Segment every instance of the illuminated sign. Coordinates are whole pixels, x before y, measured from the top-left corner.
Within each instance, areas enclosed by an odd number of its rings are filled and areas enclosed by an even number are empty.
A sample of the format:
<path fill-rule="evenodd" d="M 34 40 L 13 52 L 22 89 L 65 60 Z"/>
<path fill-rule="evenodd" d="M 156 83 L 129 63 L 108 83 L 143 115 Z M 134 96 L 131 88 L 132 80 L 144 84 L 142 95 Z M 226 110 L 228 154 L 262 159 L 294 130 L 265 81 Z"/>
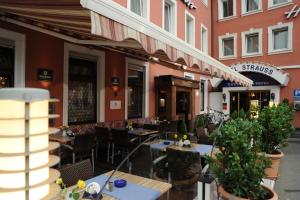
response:
<path fill-rule="evenodd" d="M 286 16 L 287 14 L 286 18 L 289 19 L 293 16 L 293 18 L 297 17 L 299 15 L 300 11 L 300 7 L 298 5 L 294 5 L 292 9 L 290 10 L 292 11 L 286 12 L 285 13 Z"/>
<path fill-rule="evenodd" d="M 182 0 L 186 5 L 189 9 L 196 9 L 197 8 L 194 3 L 190 0 Z"/>

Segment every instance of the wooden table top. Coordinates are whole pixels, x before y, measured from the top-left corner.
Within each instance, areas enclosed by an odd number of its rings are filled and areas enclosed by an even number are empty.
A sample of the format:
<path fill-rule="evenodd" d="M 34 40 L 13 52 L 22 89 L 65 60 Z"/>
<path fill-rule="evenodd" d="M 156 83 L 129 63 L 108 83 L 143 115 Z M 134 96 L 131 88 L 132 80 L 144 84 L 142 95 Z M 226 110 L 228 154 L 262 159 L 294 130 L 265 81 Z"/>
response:
<path fill-rule="evenodd" d="M 149 130 L 141 128 L 136 128 L 138 129 L 129 130 L 128 133 L 133 135 L 140 136 L 145 136 L 155 134 L 159 132 L 156 130 Z"/>
<path fill-rule="evenodd" d="M 49 140 L 52 141 L 58 142 L 62 144 L 69 144 L 73 142 L 74 138 L 75 137 L 63 136 L 62 137 L 62 132 L 60 132 L 58 133 L 49 135 Z"/>

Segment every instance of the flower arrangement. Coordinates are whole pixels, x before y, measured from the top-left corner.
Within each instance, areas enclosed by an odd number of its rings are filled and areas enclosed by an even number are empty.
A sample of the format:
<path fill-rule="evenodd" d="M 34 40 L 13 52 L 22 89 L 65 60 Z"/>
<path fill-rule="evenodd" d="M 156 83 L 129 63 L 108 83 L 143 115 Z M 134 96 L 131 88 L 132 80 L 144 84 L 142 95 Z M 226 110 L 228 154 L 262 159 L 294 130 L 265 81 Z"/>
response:
<path fill-rule="evenodd" d="M 85 181 L 81 180 L 78 180 L 76 187 L 72 189 L 70 193 L 68 193 L 68 199 L 78 200 L 80 197 L 80 191 L 81 193 L 84 188 L 85 190 L 86 185 Z M 62 190 L 62 195 L 63 193 L 64 197 L 66 197 L 65 195 L 67 191 L 65 190 L 67 189 L 65 184 L 64 183 L 62 178 L 58 178 L 56 181 L 56 184 L 59 185 Z"/>
<path fill-rule="evenodd" d="M 58 128 L 63 131 L 67 131 L 69 128 L 69 126 L 68 126 L 63 125 Z"/>
<path fill-rule="evenodd" d="M 188 135 L 185 134 L 181 135 L 182 137 L 176 133 L 174 135 L 174 139 L 177 143 L 178 146 L 185 147 L 190 147 L 191 144 L 189 138 L 188 140 Z"/>
<path fill-rule="evenodd" d="M 132 128 L 133 123 L 130 119 L 129 121 L 128 119 L 126 128 L 130 129 L 128 130 L 133 130 L 133 126 Z"/>

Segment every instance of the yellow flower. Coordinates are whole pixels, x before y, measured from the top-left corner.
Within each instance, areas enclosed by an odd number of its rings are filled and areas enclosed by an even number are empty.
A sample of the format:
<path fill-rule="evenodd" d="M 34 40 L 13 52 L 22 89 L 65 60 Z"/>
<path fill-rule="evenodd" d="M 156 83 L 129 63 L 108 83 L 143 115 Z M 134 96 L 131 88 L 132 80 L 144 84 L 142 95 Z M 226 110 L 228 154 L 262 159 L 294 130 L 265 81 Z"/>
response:
<path fill-rule="evenodd" d="M 187 139 L 187 135 L 183 135 L 183 139 L 186 140 Z"/>
<path fill-rule="evenodd" d="M 62 178 L 59 178 L 56 180 L 56 184 L 60 185 L 64 183 L 63 182 Z"/>
<path fill-rule="evenodd" d="M 174 138 L 177 139 L 178 137 L 178 135 L 176 134 L 174 134 Z"/>
<path fill-rule="evenodd" d="M 77 185 L 79 189 L 83 189 L 87 186 L 86 185 L 85 181 L 81 180 L 78 180 Z"/>

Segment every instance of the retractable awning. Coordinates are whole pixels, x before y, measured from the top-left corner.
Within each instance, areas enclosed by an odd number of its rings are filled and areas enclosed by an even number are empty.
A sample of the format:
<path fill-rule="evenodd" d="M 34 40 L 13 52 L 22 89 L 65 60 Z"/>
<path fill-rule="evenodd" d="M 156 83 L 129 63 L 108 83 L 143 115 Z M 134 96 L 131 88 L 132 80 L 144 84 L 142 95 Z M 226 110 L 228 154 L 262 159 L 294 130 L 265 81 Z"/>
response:
<path fill-rule="evenodd" d="M 64 36 L 63 38 L 75 43 L 99 46 L 108 46 L 112 48 L 146 57 L 152 56 L 167 61 L 192 67 L 197 67 L 201 73 L 209 74 L 215 77 L 219 77 L 246 86 L 250 86 L 252 81 L 239 73 L 231 69 L 220 62 L 204 53 L 165 31 L 141 17 L 137 17 L 135 14 L 130 12 L 125 8 L 111 0 L 54 0 L 50 1 L 46 0 L 29 0 L 25 1 L 21 0 L 0 0 L 0 11 L 1 19 L 20 25 L 28 24 L 27 28 L 32 26 L 36 27 L 40 30 L 47 30 Z"/>

